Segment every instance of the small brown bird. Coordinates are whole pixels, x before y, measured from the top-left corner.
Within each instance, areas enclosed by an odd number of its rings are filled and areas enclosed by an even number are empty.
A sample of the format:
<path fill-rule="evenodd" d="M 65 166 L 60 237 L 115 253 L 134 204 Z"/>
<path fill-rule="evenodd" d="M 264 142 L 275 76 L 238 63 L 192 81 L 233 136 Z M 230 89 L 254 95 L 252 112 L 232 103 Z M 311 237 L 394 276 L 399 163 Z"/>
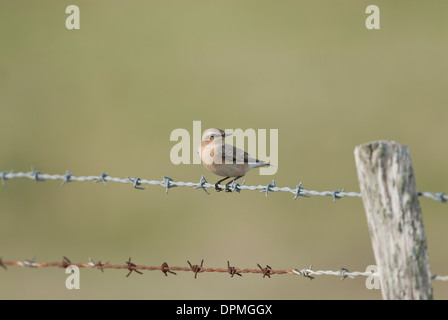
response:
<path fill-rule="evenodd" d="M 212 128 L 205 131 L 202 137 L 201 145 L 198 150 L 200 154 L 201 160 L 206 168 L 211 172 L 217 175 L 225 177 L 214 184 L 217 191 L 223 191 L 219 186 L 220 183 L 230 178 L 235 178 L 225 185 L 225 190 L 230 193 L 230 184 L 245 175 L 249 171 L 254 168 L 265 166 L 269 166 L 269 164 L 251 157 L 248 153 L 224 142 L 225 136 L 230 136 L 221 129 Z"/>

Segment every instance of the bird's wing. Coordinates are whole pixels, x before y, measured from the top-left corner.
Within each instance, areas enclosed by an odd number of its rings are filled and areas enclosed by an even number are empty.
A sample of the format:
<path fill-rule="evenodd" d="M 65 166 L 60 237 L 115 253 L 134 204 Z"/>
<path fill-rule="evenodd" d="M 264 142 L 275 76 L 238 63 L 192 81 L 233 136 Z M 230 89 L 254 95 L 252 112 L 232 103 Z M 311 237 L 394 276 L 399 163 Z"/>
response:
<path fill-rule="evenodd" d="M 228 144 L 223 144 L 221 148 L 217 148 L 217 155 L 218 157 L 222 157 L 223 163 L 235 163 L 240 164 L 247 163 L 252 164 L 261 163 L 260 161 L 252 157 L 246 152 L 245 151 Z"/>

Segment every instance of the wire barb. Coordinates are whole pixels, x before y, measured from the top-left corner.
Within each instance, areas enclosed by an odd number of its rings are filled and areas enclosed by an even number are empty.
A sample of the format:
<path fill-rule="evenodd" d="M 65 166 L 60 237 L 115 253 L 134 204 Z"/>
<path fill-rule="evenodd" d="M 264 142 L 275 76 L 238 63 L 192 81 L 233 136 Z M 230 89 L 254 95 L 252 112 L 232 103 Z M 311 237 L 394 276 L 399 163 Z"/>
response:
<path fill-rule="evenodd" d="M 241 185 L 234 180 L 233 180 L 232 184 L 231 189 L 232 192 L 237 191 L 239 194 L 241 190 L 240 186 L 241 187 L 243 187 L 245 184 L 246 180 L 243 180 L 242 184 Z"/>
<path fill-rule="evenodd" d="M 168 194 L 169 189 L 172 188 L 177 187 L 177 185 L 173 185 L 170 183 L 175 181 L 174 180 L 166 176 L 163 176 L 163 182 L 165 183 L 166 187 L 166 194 Z"/>
<path fill-rule="evenodd" d="M 341 196 L 339 195 L 342 191 L 343 194 L 344 190 L 344 187 L 341 192 L 340 190 L 338 190 L 333 192 L 333 202 L 336 202 L 336 200 L 341 198 Z"/>
<path fill-rule="evenodd" d="M 13 173 L 13 170 L 9 171 L 10 172 L 6 171 L 1 172 L 1 177 L 3 185 L 6 185 L 6 180 L 7 180 L 9 179 L 5 176 L 9 173 Z"/>
<path fill-rule="evenodd" d="M 198 189 L 201 188 L 205 191 L 205 193 L 209 195 L 209 193 L 205 188 L 205 184 L 208 183 L 206 179 L 205 179 L 203 175 L 201 178 L 198 186 L 194 187 L 194 189 Z"/>
<path fill-rule="evenodd" d="M 64 180 L 61 185 L 64 186 L 66 183 L 71 182 L 72 173 L 71 175 L 69 171 L 67 168 L 66 174 L 64 176 Z"/>
<path fill-rule="evenodd" d="M 274 273 L 271 267 L 268 265 L 264 268 L 262 268 L 257 262 L 257 266 L 259 267 L 263 274 L 263 278 L 265 278 L 267 276 L 268 278 L 272 278 L 269 276 Z"/>
<path fill-rule="evenodd" d="M 307 268 L 303 269 L 299 271 L 300 270 L 294 270 L 296 271 L 301 275 L 305 277 L 306 278 L 310 278 L 308 279 L 312 280 L 316 278 L 311 275 L 313 273 L 312 266 L 311 264 L 309 268 Z"/>
<path fill-rule="evenodd" d="M 61 265 L 62 268 L 66 268 L 71 265 L 73 264 L 71 262 L 67 257 L 63 256 L 63 259 Z"/>
<path fill-rule="evenodd" d="M 164 276 L 168 276 L 167 272 L 168 273 L 170 273 L 176 275 L 176 273 L 170 270 L 170 269 L 167 263 L 165 261 L 161 266 L 161 271 L 166 275 Z"/>
<path fill-rule="evenodd" d="M 227 262 L 229 273 L 233 279 L 234 275 L 238 275 L 238 276 L 242 277 L 242 275 L 237 268 L 233 267 L 230 266 L 230 262 L 228 260 Z"/>
<path fill-rule="evenodd" d="M 128 277 L 129 277 L 132 272 L 135 272 L 141 275 L 144 274 L 141 271 L 137 270 L 137 265 L 131 262 L 131 258 L 128 258 L 130 259 L 126 262 L 125 262 L 127 266 L 127 268 L 129 271 L 129 273 L 125 276 Z"/>
<path fill-rule="evenodd" d="M 43 182 L 47 180 L 45 179 L 39 178 L 40 172 L 35 170 L 33 166 L 31 167 L 31 171 L 35 181 L 38 182 Z"/>
<path fill-rule="evenodd" d="M 266 197 L 268 197 L 268 193 L 269 191 L 273 192 L 272 188 L 276 187 L 275 181 L 274 179 L 272 183 L 267 185 L 265 188 L 266 189 L 260 192 L 264 192 L 266 193 Z"/>
<path fill-rule="evenodd" d="M 302 182 L 301 182 L 297 185 L 296 190 L 296 191 L 294 199 L 295 201 L 299 196 L 308 198 L 311 196 L 307 195 L 301 193 L 303 189 L 301 186 L 302 186 Z"/>
<path fill-rule="evenodd" d="M 94 183 L 97 183 L 102 181 L 105 186 L 107 186 L 106 179 L 106 177 L 110 176 L 109 175 L 103 172 L 102 172 L 101 176 L 98 179 L 94 180 Z"/>
<path fill-rule="evenodd" d="M 141 186 L 141 179 L 137 177 L 138 178 L 131 178 L 128 176 L 126 177 L 133 183 L 133 187 L 136 189 L 140 190 L 144 190 L 146 188 L 142 187 Z"/>
<path fill-rule="evenodd" d="M 2 259 L 0 256 L 0 267 L 1 267 L 5 270 L 7 270 L 7 268 L 5 264 L 4 264 Z"/>
<path fill-rule="evenodd" d="M 351 277 L 352 278 L 350 275 L 350 274 L 349 270 L 345 268 L 343 268 L 339 269 L 339 270 L 341 274 L 341 280 L 345 280 L 347 277 Z"/>
<path fill-rule="evenodd" d="M 103 274 L 104 272 L 104 268 L 107 266 L 105 265 L 109 265 L 109 263 L 104 263 L 101 261 L 96 262 L 96 264 L 89 256 L 89 265 L 92 267 L 96 268 L 102 272 Z"/>
<path fill-rule="evenodd" d="M 199 265 L 192 265 L 187 259 L 187 262 L 189 265 L 192 272 L 194 272 L 194 276 L 195 280 L 197 278 L 197 274 L 201 272 L 203 272 L 203 265 L 204 259 L 202 259 L 200 267 Z"/>

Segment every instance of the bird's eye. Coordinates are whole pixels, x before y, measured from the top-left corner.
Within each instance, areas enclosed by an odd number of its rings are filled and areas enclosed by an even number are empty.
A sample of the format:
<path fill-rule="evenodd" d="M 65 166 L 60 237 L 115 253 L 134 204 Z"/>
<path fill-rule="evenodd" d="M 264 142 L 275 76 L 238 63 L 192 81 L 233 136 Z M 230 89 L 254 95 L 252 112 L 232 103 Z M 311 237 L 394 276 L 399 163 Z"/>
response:
<path fill-rule="evenodd" d="M 212 134 L 211 133 L 210 138 L 214 138 L 214 134 Z"/>

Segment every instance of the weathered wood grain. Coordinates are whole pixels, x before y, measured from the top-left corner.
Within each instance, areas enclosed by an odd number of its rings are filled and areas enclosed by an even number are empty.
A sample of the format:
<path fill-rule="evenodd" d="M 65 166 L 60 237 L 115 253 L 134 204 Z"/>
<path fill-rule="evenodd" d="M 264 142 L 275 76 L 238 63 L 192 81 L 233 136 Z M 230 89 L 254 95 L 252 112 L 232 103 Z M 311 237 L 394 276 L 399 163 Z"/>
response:
<path fill-rule="evenodd" d="M 393 141 L 376 141 L 357 146 L 355 150 L 355 157 L 359 181 L 376 263 L 379 269 L 382 294 L 384 299 L 432 299 L 433 295 L 431 283 L 431 276 L 426 238 L 416 186 L 415 178 L 408 148 Z"/>

